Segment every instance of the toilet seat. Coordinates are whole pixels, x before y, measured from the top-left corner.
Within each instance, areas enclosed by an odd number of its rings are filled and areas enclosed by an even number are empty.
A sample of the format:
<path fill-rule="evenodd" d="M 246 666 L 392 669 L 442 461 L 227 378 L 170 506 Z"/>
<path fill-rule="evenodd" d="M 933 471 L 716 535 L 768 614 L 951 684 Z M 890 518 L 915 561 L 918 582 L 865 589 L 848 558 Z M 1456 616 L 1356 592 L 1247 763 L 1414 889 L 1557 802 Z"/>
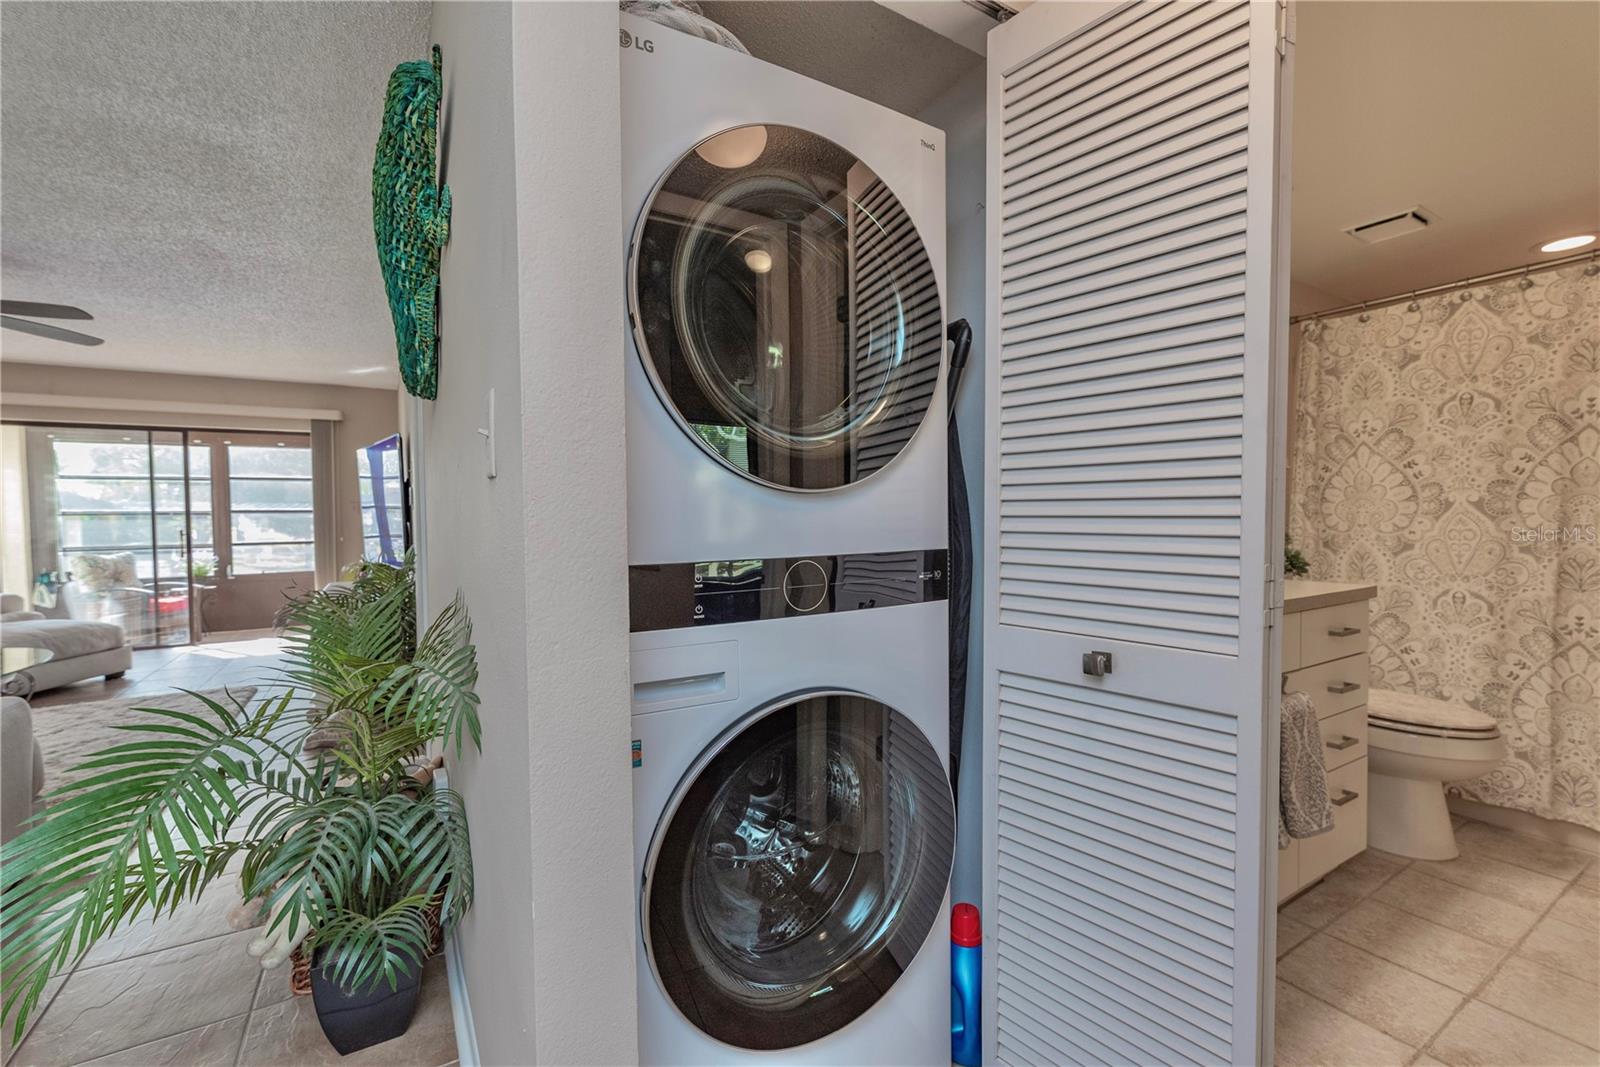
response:
<path fill-rule="evenodd" d="M 1370 689 L 1368 696 L 1368 720 L 1371 727 L 1423 737 L 1450 738 L 1466 740 L 1490 740 L 1499 736 L 1498 724 L 1491 716 L 1463 704 L 1437 700 L 1385 689 Z"/>

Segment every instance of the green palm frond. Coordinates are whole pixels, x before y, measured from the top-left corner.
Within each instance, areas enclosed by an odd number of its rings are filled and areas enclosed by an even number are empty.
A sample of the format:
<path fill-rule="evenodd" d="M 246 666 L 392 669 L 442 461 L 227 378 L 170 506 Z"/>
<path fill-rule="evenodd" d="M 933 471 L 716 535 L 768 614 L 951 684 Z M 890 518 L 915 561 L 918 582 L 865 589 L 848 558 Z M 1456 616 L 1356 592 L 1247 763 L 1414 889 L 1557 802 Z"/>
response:
<path fill-rule="evenodd" d="M 294 790 L 295 771 L 268 773 L 268 761 L 298 769 L 298 759 L 273 738 L 289 705 L 287 698 L 262 702 L 255 712 L 192 693 L 213 717 L 161 708 L 133 709 L 148 719 L 117 727 L 141 739 L 104 750 L 74 769 L 77 781 L 48 795 L 46 815 L 0 849 L 0 941 L 5 944 L 4 1014 L 16 1012 L 19 1030 L 52 974 L 82 957 L 94 943 L 149 907 L 159 913 L 201 892 L 250 841 L 228 836 L 246 808 Z"/>
<path fill-rule="evenodd" d="M 391 722 L 409 718 L 421 734 L 443 738 L 459 753 L 464 731 L 476 747 L 481 746 L 481 729 L 477 714 L 478 697 L 475 691 L 478 674 L 475 648 L 471 642 L 471 622 L 460 594 L 432 622 L 418 643 L 414 659 L 396 669 L 377 686 L 373 696 Z"/>
<path fill-rule="evenodd" d="M 385 981 L 391 990 L 397 988 L 400 973 L 418 967 L 428 954 L 431 938 L 426 918 L 432 899 L 420 894 L 401 898 L 372 915 L 346 909 L 332 916 L 307 940 L 312 951 L 322 950 L 324 954 L 318 964 L 345 990 L 364 990 L 372 988 L 378 981 Z M 332 945 L 338 945 L 337 953 L 330 951 Z"/>

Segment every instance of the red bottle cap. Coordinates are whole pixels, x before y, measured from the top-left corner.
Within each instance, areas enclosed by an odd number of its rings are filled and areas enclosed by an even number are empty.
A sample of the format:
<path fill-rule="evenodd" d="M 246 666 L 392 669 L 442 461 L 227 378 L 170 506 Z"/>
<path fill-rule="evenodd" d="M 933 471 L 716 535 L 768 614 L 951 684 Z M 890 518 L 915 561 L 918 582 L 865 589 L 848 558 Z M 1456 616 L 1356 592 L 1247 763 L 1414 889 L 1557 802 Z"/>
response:
<path fill-rule="evenodd" d="M 952 908 L 951 921 L 951 937 L 954 944 L 963 947 L 980 947 L 982 938 L 979 910 L 971 903 L 958 903 Z"/>

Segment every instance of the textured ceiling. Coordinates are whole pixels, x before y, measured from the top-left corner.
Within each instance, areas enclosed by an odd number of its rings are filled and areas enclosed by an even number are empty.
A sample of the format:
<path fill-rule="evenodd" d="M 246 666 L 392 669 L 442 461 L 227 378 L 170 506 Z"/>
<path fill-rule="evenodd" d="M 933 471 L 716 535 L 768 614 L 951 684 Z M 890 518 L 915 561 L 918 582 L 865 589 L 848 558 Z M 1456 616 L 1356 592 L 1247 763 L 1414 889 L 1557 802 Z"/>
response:
<path fill-rule="evenodd" d="M 68 323 L 107 340 L 91 349 L 0 331 L 0 350 L 7 360 L 375 386 L 396 385 L 394 340 L 371 235 L 370 173 L 384 89 L 395 63 L 426 56 L 430 6 L 425 3 L 38 3 L 5 3 L 0 12 L 0 281 L 8 298 L 75 304 L 93 313 L 94 323 Z"/>
<path fill-rule="evenodd" d="M 972 68 L 984 62 L 982 57 L 944 36 L 871 0 L 768 0 L 700 0 L 701 11 L 733 33 L 757 57 L 911 116 L 917 115 Z"/>
<path fill-rule="evenodd" d="M 1515 2 L 1319 2 L 1298 4 L 1293 124 L 1292 270 L 1295 314 L 1378 298 L 1538 261 L 1537 243 L 1600 226 L 1600 3 L 1519 1 Z M 1435 215 L 1428 230 L 1374 245 L 1362 245 L 1341 230 L 1419 206 Z"/>

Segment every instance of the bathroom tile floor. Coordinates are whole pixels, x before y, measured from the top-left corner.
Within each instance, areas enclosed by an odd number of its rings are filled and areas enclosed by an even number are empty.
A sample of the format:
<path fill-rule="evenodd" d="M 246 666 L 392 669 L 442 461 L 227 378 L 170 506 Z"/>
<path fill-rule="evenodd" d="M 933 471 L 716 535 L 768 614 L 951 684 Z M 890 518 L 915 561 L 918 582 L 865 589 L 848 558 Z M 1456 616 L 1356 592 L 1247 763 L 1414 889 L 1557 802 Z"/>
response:
<path fill-rule="evenodd" d="M 1446 862 L 1414 861 L 1369 849 L 1279 910 L 1276 1033 L 1277 1067 L 1447 1065 L 1451 1067 L 1568 1067 L 1600 1065 L 1600 856 L 1457 817 L 1458 859 Z"/>
<path fill-rule="evenodd" d="M 244 949 L 255 933 L 231 929 L 227 913 L 238 901 L 236 883 L 226 878 L 213 884 L 199 900 L 155 924 L 143 919 L 100 943 L 68 974 L 52 980 L 21 1044 L 13 1044 L 9 1024 L 0 1043 L 6 1067 L 53 1067 L 168 1064 L 189 1067 L 349 1064 L 353 1067 L 438 1067 L 455 1062 L 457 1050 L 444 960 L 436 958 L 428 964 L 416 1017 L 405 1036 L 341 1058 L 321 1034 L 310 998 L 290 995 L 286 967 L 264 972 Z M 123 679 L 92 681 L 39 694 L 31 703 L 49 706 L 169 692 L 174 687 L 202 689 L 255 685 L 261 698 L 277 692 L 275 668 L 282 666 L 281 643 L 266 633 L 243 635 L 195 646 L 134 652 L 134 664 Z"/>

